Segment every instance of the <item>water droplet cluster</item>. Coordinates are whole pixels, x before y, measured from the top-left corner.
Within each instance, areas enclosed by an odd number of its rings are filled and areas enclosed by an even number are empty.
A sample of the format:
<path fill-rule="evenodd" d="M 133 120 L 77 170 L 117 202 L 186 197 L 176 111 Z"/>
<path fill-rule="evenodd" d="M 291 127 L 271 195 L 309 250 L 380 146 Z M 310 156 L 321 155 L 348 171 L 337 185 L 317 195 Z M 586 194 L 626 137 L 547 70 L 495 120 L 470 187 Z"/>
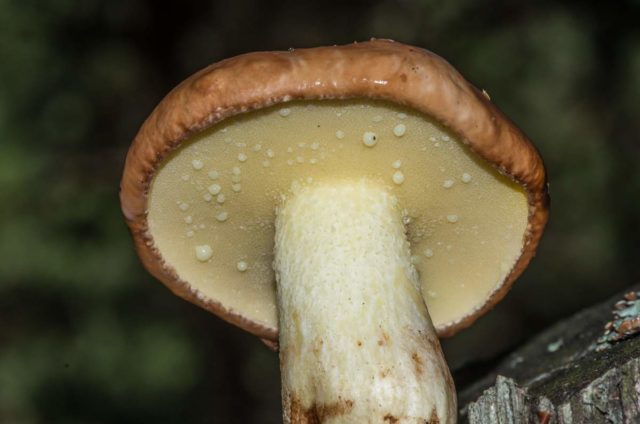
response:
<path fill-rule="evenodd" d="M 229 249 L 236 239 L 244 240 L 257 231 L 269 235 L 273 230 L 272 213 L 253 219 L 255 204 L 275 204 L 280 195 L 292 195 L 303 186 L 325 181 L 334 175 L 351 176 L 351 169 L 365 170 L 364 177 L 376 179 L 395 193 L 402 205 L 417 191 L 430 204 L 443 204 L 425 220 L 423 211 L 410 210 L 404 220 L 413 251 L 412 262 L 420 272 L 443 263 L 455 264 L 464 248 L 445 234 L 463 237 L 475 237 L 475 243 L 489 252 L 493 242 L 478 235 L 481 231 L 459 202 L 451 204 L 439 199 L 460 198 L 482 186 L 486 180 L 471 162 L 461 166 L 438 159 L 426 166 L 415 164 L 430 156 L 440 158 L 460 149 L 460 143 L 440 130 L 426 131 L 415 115 L 366 107 L 361 108 L 368 117 L 353 119 L 354 110 L 361 107 L 338 108 L 332 113 L 337 119 L 327 122 L 299 117 L 305 106 L 293 104 L 288 107 L 276 107 L 268 114 L 274 127 L 293 126 L 287 138 L 276 139 L 253 128 L 246 136 L 233 120 L 216 129 L 216 149 L 207 146 L 191 148 L 171 181 L 173 219 L 185 244 L 182 250 L 192 263 L 203 269 L 223 266 L 235 273 L 245 273 L 248 279 L 271 269 L 262 264 L 263 259 L 247 249 Z M 424 290 L 431 297 L 442 296 L 440 289 Z M 514 230 L 510 228 L 498 237 L 508 241 Z M 279 184 L 276 188 L 270 189 L 265 180 Z M 369 169 L 364 168 L 368 162 L 375 163 Z M 426 179 L 424 169 L 431 169 Z"/>

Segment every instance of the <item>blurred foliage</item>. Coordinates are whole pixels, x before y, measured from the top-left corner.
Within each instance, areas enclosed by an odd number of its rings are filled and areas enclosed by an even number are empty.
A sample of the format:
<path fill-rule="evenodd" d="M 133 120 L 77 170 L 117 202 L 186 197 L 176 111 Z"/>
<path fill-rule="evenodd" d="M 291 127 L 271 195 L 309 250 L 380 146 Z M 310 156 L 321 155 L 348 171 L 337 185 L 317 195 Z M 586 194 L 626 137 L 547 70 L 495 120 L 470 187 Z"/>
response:
<path fill-rule="evenodd" d="M 189 74 L 214 61 L 247 51 L 344 43 L 376 37 L 391 38 L 429 48 L 446 57 L 524 129 L 536 143 L 546 161 L 551 182 L 552 218 L 537 258 L 506 300 L 472 329 L 445 343 L 447 356 L 455 368 L 458 387 L 479 374 L 484 366 L 545 326 L 638 280 L 640 194 L 640 155 L 638 107 L 640 95 L 640 4 L 636 1 L 536 2 L 451 0 L 446 2 L 410 0 L 320 2 L 237 0 L 233 2 L 71 1 L 0 0 L 0 423 L 280 422 L 278 359 L 258 341 L 177 298 L 146 274 L 138 263 L 118 207 L 118 182 L 128 144 L 146 116 L 167 91 Z"/>

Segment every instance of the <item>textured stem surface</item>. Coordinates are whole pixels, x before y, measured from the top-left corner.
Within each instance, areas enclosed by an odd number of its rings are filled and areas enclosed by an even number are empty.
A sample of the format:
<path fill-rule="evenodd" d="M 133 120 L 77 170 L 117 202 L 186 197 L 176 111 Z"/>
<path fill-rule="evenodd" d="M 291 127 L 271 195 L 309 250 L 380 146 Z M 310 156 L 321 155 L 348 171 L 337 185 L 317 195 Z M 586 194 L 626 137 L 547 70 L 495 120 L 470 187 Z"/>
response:
<path fill-rule="evenodd" d="M 367 423 L 455 423 L 456 410 L 455 393 L 452 380 L 419 288 L 417 274 L 410 260 L 410 250 L 397 200 L 383 188 L 367 181 L 338 183 L 303 188 L 284 202 L 278 213 L 276 224 L 276 271 L 278 282 L 278 295 L 283 405 L 285 422 L 299 423 L 338 422 Z"/>

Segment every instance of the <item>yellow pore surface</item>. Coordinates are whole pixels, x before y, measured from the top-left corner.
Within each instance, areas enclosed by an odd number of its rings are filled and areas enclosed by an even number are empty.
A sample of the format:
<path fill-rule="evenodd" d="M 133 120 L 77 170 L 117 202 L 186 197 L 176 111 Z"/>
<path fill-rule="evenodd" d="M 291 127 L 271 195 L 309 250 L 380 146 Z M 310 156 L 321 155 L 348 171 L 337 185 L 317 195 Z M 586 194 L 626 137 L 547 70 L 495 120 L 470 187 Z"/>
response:
<path fill-rule="evenodd" d="M 292 196 L 300 186 L 321 182 L 368 179 L 385 187 L 396 196 L 403 211 L 414 264 L 420 275 L 423 295 L 435 326 L 440 327 L 459 320 L 483 304 L 488 296 L 501 284 L 521 254 L 528 217 L 528 207 L 525 191 L 478 158 L 451 133 L 418 112 L 389 103 L 360 100 L 293 102 L 228 119 L 187 141 L 165 161 L 152 182 L 148 208 L 148 222 L 155 244 L 168 264 L 197 291 L 200 298 L 219 302 L 227 308 L 267 327 L 277 328 L 273 258 L 275 209 L 284 197 Z"/>

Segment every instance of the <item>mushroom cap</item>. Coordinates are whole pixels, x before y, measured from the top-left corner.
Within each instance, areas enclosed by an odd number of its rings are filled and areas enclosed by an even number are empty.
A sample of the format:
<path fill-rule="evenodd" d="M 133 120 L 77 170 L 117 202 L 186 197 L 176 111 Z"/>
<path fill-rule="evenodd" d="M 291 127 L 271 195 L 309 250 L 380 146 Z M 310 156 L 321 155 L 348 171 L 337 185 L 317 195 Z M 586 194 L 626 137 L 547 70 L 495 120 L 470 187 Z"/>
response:
<path fill-rule="evenodd" d="M 277 328 L 257 322 L 211 298 L 204 297 L 187 281 L 182 281 L 154 243 L 147 217 L 150 187 L 158 169 L 171 152 L 192 136 L 227 118 L 246 112 L 293 100 L 348 99 L 371 99 L 384 100 L 411 108 L 435 119 L 454 134 L 476 154 L 526 190 L 528 205 L 528 224 L 524 235 L 521 254 L 504 280 L 491 291 L 486 298 L 461 319 L 437 324 L 436 330 L 440 336 L 450 336 L 470 325 L 502 299 L 533 257 L 548 218 L 549 201 L 545 170 L 541 157 L 526 136 L 491 103 L 487 95 L 470 84 L 444 59 L 428 51 L 388 40 L 373 40 L 349 45 L 273 52 L 249 53 L 218 62 L 194 74 L 171 91 L 157 106 L 141 127 L 128 152 L 123 175 L 120 194 L 122 210 L 133 237 L 136 249 L 146 269 L 178 295 L 210 311 L 224 319 L 266 340 L 277 340 Z"/>

